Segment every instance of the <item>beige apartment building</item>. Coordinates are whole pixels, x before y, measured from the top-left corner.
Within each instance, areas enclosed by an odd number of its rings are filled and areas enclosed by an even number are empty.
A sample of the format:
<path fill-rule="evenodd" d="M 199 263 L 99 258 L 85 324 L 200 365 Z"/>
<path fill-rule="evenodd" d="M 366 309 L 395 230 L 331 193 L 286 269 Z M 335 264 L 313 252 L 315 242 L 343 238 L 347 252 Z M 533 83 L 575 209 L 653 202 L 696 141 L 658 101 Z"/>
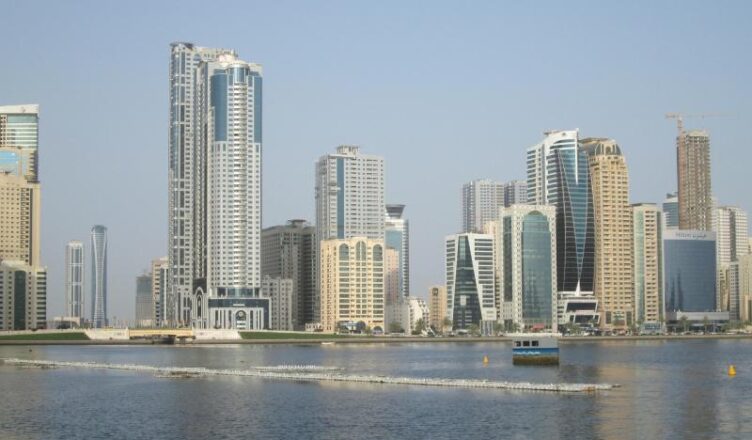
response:
<path fill-rule="evenodd" d="M 384 268 L 385 248 L 383 240 L 356 237 L 347 239 L 331 239 L 321 241 L 320 248 L 321 324 L 324 332 L 334 332 L 339 330 L 341 326 L 353 327 L 359 325 L 365 325 L 375 330 L 385 330 L 384 325 Z"/>
<path fill-rule="evenodd" d="M 593 200 L 595 240 L 595 258 L 594 293 L 598 302 L 601 327 L 605 329 L 624 329 L 634 324 L 633 260 L 632 251 L 633 242 L 632 212 L 628 199 L 628 177 L 626 161 L 617 143 L 613 139 L 596 138 L 582 139 L 582 145 L 588 155 Z"/>
<path fill-rule="evenodd" d="M 18 167 L 18 172 L 0 172 L 0 260 L 10 260 L 21 261 L 30 266 L 39 265 L 40 251 L 39 239 L 40 235 L 40 188 L 39 183 L 28 181 L 21 173 L 19 160 Z M 0 154 L 22 154 L 21 150 L 0 147 Z"/>
<path fill-rule="evenodd" d="M 634 281 L 635 303 L 635 321 L 639 324 L 646 323 L 661 324 L 664 319 L 662 268 L 663 264 L 662 245 L 662 211 L 656 204 L 642 203 L 632 205 L 634 240 Z"/>
<path fill-rule="evenodd" d="M 445 286 L 432 286 L 429 290 L 429 302 L 428 306 L 429 310 L 429 326 L 438 331 L 442 331 L 444 326 L 444 320 L 447 315 L 447 294 Z"/>
<path fill-rule="evenodd" d="M 677 137 L 677 165 L 678 187 L 679 229 L 684 230 L 712 230 L 712 213 L 713 203 L 711 197 L 712 191 L 711 187 L 710 146 L 709 136 L 706 131 L 694 130 L 686 132 L 682 128 Z"/>

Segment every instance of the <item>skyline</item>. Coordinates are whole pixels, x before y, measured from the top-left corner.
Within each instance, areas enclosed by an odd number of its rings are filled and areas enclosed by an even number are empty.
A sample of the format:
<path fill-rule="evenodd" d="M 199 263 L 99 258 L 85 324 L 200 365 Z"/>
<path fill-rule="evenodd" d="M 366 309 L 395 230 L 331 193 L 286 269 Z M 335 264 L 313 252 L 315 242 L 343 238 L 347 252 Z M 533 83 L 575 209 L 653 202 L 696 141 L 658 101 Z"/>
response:
<path fill-rule="evenodd" d="M 40 167 L 43 178 L 42 264 L 49 266 L 49 316 L 61 315 L 64 295 L 64 245 L 70 240 L 85 240 L 92 224 L 108 226 L 111 315 L 132 320 L 136 277 L 167 250 L 167 57 L 171 41 L 190 41 L 203 46 L 236 48 L 240 56 L 265 66 L 264 227 L 282 224 L 295 217 L 314 222 L 314 161 L 341 144 L 359 144 L 364 153 L 385 158 L 387 204 L 406 204 L 405 217 L 411 222 L 412 295 L 425 299 L 429 286 L 443 282 L 443 237 L 461 231 L 461 186 L 467 181 L 484 178 L 503 181 L 525 178 L 525 149 L 538 142 L 544 129 L 580 129 L 583 136 L 613 137 L 623 149 L 629 169 L 630 203 L 660 203 L 666 193 L 676 190 L 675 151 L 676 125 L 663 114 L 669 111 L 730 113 L 735 117 L 685 121 L 686 128 L 706 128 L 710 131 L 714 194 L 721 204 L 752 209 L 752 198 L 744 192 L 744 167 L 752 153 L 745 150 L 745 106 L 752 94 L 747 82 L 751 65 L 743 60 L 729 61 L 732 53 L 742 53 L 750 38 L 741 31 L 733 34 L 734 22 L 746 14 L 708 9 L 709 18 L 725 22 L 715 35 L 684 36 L 661 40 L 660 47 L 647 48 L 637 40 L 634 49 L 620 38 L 640 16 L 631 5 L 610 6 L 610 15 L 632 11 L 604 41 L 579 41 L 603 24 L 593 23 L 568 38 L 547 32 L 510 49 L 518 51 L 532 44 L 535 56 L 567 43 L 580 43 L 571 54 L 575 72 L 549 76 L 563 59 L 542 60 L 542 68 L 519 69 L 529 57 L 507 58 L 516 67 L 495 76 L 482 67 L 498 67 L 482 55 L 497 55 L 481 37 L 499 34 L 479 10 L 449 17 L 459 6 L 437 5 L 431 18 L 444 24 L 462 23 L 463 39 L 480 45 L 469 51 L 425 21 L 423 28 L 417 6 L 403 6 L 391 26 L 408 28 L 405 48 L 388 35 L 383 41 L 373 41 L 386 10 L 360 5 L 320 6 L 285 3 L 264 10 L 272 16 L 259 24 L 260 31 L 208 32 L 205 28 L 179 32 L 167 25 L 157 28 L 168 5 L 156 5 L 140 21 L 145 33 L 128 37 L 114 17 L 129 16 L 121 4 L 85 15 L 90 32 L 104 35 L 100 43 L 81 41 L 85 29 L 45 33 L 62 37 L 54 44 L 27 30 L 25 39 L 3 39 L 0 46 L 12 61 L 0 75 L 0 82 L 14 86 L 0 90 L 0 101 L 6 105 L 40 103 Z M 54 28 L 64 21 L 75 29 L 82 3 L 67 6 L 47 5 L 38 22 L 17 24 L 39 4 L 16 4 L 0 23 L 11 35 L 18 26 Z M 285 46 L 291 44 L 311 45 L 322 39 L 332 54 L 343 51 L 350 64 L 319 72 L 320 64 L 305 63 L 317 55 Z M 616 43 L 620 53 L 646 50 L 637 60 L 618 59 L 610 74 L 597 74 L 583 60 L 606 57 L 608 43 Z M 655 33 L 669 12 L 678 24 L 701 13 L 694 6 L 684 5 L 647 22 L 647 34 Z M 129 43 L 127 54 L 87 64 L 87 48 Z M 358 53 L 363 42 L 369 50 L 402 62 L 385 69 L 368 54 Z M 368 32 L 329 31 L 338 18 L 349 15 L 360 19 L 337 23 L 347 31 L 361 23 Z M 313 9 L 310 23 L 322 34 L 303 40 L 308 24 L 299 22 Z M 709 57 L 704 70 L 681 57 L 695 60 L 701 54 Z M 458 72 L 455 80 L 432 72 L 445 72 L 447 63 Z M 499 35 L 509 37 L 524 24 L 509 20 L 510 30 Z M 470 158 L 465 166 L 457 167 L 457 149 Z M 340 32 L 352 36 L 336 44 L 329 40 Z M 666 63 L 637 68 L 646 63 L 664 56 Z M 74 65 L 66 64 L 58 52 L 69 53 Z M 661 90 L 633 90 L 650 83 Z M 568 10 L 571 16 L 597 6 Z M 442 61 L 434 57 L 445 52 L 455 56 Z M 529 77 L 522 88 L 515 81 L 518 76 Z M 437 33 L 433 40 L 420 34 L 421 30 Z M 552 21 L 562 6 L 550 6 Z M 282 35 L 299 24 L 294 37 Z M 617 90 L 621 79 L 626 81 L 626 91 Z M 418 166 L 427 156 L 433 161 L 427 166 Z M 698 69 L 678 75 L 681 67 Z M 285 18 L 290 25 L 274 29 Z M 465 86 L 448 91 L 446 84 Z M 519 5 L 503 5 L 513 13 Z M 711 51 L 720 43 L 727 51 Z M 43 81 L 52 72 L 58 80 Z M 384 73 L 398 73 L 384 82 Z M 656 67 L 654 76 L 642 77 Z M 243 17 L 222 17 L 232 22 Z M 471 16 L 481 23 L 472 27 Z M 403 104 L 394 112 L 397 99 Z"/>

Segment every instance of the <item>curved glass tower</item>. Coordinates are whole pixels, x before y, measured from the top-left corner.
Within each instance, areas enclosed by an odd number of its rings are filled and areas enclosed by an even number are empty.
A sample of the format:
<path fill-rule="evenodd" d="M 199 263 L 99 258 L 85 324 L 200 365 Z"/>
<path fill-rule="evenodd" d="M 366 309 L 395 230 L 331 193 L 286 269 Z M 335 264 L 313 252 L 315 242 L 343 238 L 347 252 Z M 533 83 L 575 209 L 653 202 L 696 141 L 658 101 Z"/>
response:
<path fill-rule="evenodd" d="M 92 294 L 92 326 L 96 328 L 101 328 L 107 326 L 107 230 L 105 226 L 97 225 L 91 229 L 91 246 L 92 274 L 91 288 Z"/>
<path fill-rule="evenodd" d="M 528 149 L 527 153 L 528 189 L 528 203 L 554 205 L 556 209 L 557 227 L 557 288 L 560 293 L 569 294 L 592 293 L 593 289 L 594 261 L 594 218 L 587 155 L 579 145 L 578 130 L 546 132 L 544 141 Z"/>

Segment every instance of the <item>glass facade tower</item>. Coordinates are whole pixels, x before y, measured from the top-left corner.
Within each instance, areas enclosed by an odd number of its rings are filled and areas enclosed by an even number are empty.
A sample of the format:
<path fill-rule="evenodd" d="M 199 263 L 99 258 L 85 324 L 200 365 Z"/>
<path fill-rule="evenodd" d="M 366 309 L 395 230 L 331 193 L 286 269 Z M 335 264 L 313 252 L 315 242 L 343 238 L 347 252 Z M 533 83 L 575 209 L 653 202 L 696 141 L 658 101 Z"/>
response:
<path fill-rule="evenodd" d="M 664 288 L 667 312 L 710 312 L 716 310 L 716 240 L 714 232 L 693 230 L 665 230 L 663 243 L 664 251 Z"/>
<path fill-rule="evenodd" d="M 92 326 L 96 328 L 106 327 L 108 322 L 107 313 L 107 228 L 101 225 L 95 225 L 91 231 L 91 258 L 92 262 L 91 281 L 92 312 L 91 316 Z"/>

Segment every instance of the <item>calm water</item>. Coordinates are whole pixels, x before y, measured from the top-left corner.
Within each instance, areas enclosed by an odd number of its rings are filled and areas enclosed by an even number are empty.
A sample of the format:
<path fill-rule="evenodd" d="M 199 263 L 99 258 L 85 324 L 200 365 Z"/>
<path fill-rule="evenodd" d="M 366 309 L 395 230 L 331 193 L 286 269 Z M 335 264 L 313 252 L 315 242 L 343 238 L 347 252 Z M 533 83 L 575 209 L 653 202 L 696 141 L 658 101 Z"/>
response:
<path fill-rule="evenodd" d="M 583 343 L 562 345 L 560 367 L 524 367 L 511 365 L 511 347 L 506 343 L 299 346 L 261 345 L 184 347 L 137 346 L 121 347 L 67 346 L 0 347 L 0 357 L 222 368 L 242 368 L 252 365 L 307 364 L 344 367 L 346 372 L 544 382 L 605 382 L 622 384 L 620 389 L 592 395 L 565 395 L 542 393 L 430 388 L 409 386 L 279 382 L 250 378 L 216 377 L 166 380 L 147 373 L 65 368 L 46 370 L 0 365 L 0 439 L 111 438 L 147 439 L 312 438 L 320 439 L 401 438 L 490 439 L 494 438 L 553 439 L 752 438 L 752 341 L 742 340 Z M 729 363 L 736 364 L 737 376 L 730 379 L 725 372 Z M 488 367 L 481 363 L 485 353 L 491 358 Z"/>

